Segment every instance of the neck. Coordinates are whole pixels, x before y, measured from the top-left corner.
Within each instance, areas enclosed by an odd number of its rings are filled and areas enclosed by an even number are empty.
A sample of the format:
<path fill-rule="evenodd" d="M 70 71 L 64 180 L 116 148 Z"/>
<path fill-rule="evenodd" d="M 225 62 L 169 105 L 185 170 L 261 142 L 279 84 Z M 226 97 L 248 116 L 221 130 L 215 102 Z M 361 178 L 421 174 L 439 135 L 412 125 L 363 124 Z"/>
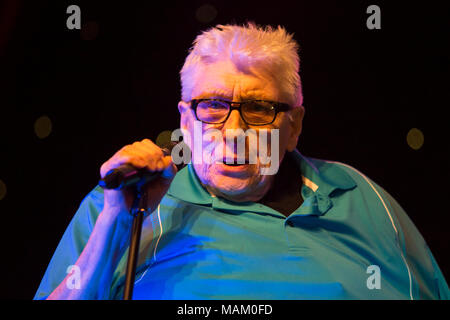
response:
<path fill-rule="evenodd" d="M 276 175 L 271 187 L 265 195 L 259 202 L 278 211 L 286 216 L 288 216 L 302 204 L 303 200 L 301 194 L 301 171 L 293 158 L 288 154 L 286 154 L 280 166 L 279 172 Z"/>

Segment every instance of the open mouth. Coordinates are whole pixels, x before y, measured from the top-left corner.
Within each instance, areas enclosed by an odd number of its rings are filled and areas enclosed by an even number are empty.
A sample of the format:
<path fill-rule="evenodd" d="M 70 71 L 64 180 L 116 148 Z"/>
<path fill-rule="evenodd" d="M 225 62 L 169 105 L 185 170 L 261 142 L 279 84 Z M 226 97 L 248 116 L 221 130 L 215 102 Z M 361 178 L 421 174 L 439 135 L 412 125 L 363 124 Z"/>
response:
<path fill-rule="evenodd" d="M 248 164 L 248 163 L 239 164 L 235 163 L 224 163 L 224 165 L 231 166 L 240 166 Z"/>
<path fill-rule="evenodd" d="M 237 159 L 236 158 L 234 159 L 228 159 L 228 162 L 227 159 L 223 159 L 223 164 L 229 166 L 237 166 L 248 165 L 249 163 L 249 162 L 246 158 L 244 162 L 245 163 L 238 163 Z"/>
<path fill-rule="evenodd" d="M 220 161 L 216 162 L 218 172 L 223 175 L 230 177 L 234 177 L 238 178 L 249 177 L 253 174 L 251 168 L 249 161 L 250 160 L 246 160 L 245 163 L 238 163 L 237 159 L 235 158 L 233 162 L 233 158 L 228 158 L 228 162 L 224 157 L 223 161 Z"/>
<path fill-rule="evenodd" d="M 233 167 L 241 166 L 250 164 L 249 163 L 249 160 L 247 159 L 244 160 L 244 163 L 238 163 L 238 161 L 237 157 L 233 158 L 226 158 L 224 157 L 222 162 L 219 161 L 218 163 Z"/>

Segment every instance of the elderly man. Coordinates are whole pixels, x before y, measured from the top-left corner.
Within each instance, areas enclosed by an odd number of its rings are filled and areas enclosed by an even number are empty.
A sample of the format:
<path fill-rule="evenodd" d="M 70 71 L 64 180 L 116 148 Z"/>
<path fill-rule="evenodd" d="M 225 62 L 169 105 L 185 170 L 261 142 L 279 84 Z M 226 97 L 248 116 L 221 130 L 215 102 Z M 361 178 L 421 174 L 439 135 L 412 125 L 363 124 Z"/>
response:
<path fill-rule="evenodd" d="M 152 171 L 160 171 L 162 176 L 148 184 L 148 215 L 144 221 L 133 299 L 449 299 L 449 289 L 443 276 L 424 240 L 397 202 L 383 189 L 357 170 L 345 164 L 309 158 L 296 151 L 304 113 L 300 80 L 297 42 L 282 28 L 248 26 L 218 26 L 199 35 L 181 71 L 182 99 L 178 105 L 181 118 L 181 129 L 194 136 L 196 124 L 203 136 L 199 139 L 186 139 L 195 160 L 178 172 L 170 156 L 166 156 L 154 143 L 147 139 L 124 147 L 100 167 L 102 178 L 110 170 L 126 163 Z M 125 267 L 132 219 L 129 211 L 134 195 L 130 190 L 106 190 L 96 187 L 84 200 L 65 233 L 49 265 L 35 299 L 121 299 L 123 291 Z M 209 129 L 222 133 L 224 139 L 230 129 L 254 132 L 259 139 L 264 130 L 275 134 L 255 144 L 247 134 L 245 140 L 246 151 L 243 156 L 229 143 L 211 145 L 205 134 Z M 267 148 L 271 162 L 250 161 L 250 152 Z M 275 164 L 276 174 L 263 174 L 263 169 Z M 244 161 L 236 161 L 240 155 Z"/>

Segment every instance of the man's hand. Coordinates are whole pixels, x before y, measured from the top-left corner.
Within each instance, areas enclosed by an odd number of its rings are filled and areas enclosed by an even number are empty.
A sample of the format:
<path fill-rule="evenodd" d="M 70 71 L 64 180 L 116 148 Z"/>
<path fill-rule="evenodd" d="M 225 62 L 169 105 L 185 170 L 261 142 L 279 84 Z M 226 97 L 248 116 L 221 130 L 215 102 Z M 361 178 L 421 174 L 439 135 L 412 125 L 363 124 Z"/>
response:
<path fill-rule="evenodd" d="M 100 170 L 100 174 L 102 178 L 111 170 L 116 168 L 124 164 L 129 164 L 138 169 L 145 168 L 150 171 L 157 172 L 162 172 L 160 176 L 147 184 L 145 187 L 147 192 L 147 203 L 148 205 L 147 212 L 154 211 L 167 191 L 177 171 L 176 166 L 172 163 L 171 156 L 165 156 L 162 150 L 149 139 L 145 139 L 126 146 L 121 149 L 111 158 L 102 165 Z M 126 189 L 120 190 L 104 190 L 104 211 L 118 212 L 129 212 L 134 199 L 133 191 Z M 131 217 L 129 215 L 123 219 L 126 224 L 130 221 Z"/>
<path fill-rule="evenodd" d="M 134 194 L 129 190 L 104 190 L 104 207 L 97 219 L 93 230 L 86 245 L 75 264 L 80 268 L 81 280 L 81 290 L 72 290 L 65 284 L 70 280 L 68 275 L 50 295 L 47 299 L 106 299 L 109 291 L 102 290 L 98 288 L 109 288 L 115 271 L 120 260 L 129 244 L 132 221 L 132 216 L 129 212 L 134 199 Z M 167 191 L 177 171 L 176 167 L 172 162 L 170 156 L 165 156 L 160 148 L 149 140 L 145 139 L 122 148 L 110 159 L 101 166 L 100 174 L 102 178 L 111 170 L 123 164 L 130 164 L 137 168 L 146 168 L 151 171 L 157 171 L 162 172 L 161 176 L 148 183 L 145 187 L 147 191 L 148 212 L 154 211 Z"/>

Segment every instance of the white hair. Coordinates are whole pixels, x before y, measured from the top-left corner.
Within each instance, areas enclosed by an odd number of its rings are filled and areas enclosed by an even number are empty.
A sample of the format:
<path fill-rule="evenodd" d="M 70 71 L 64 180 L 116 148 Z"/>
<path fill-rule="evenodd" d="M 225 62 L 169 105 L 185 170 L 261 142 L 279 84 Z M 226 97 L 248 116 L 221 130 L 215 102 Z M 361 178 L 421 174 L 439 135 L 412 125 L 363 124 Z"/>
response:
<path fill-rule="evenodd" d="M 196 82 L 195 78 L 202 66 L 220 61 L 231 61 L 239 71 L 247 73 L 267 76 L 279 83 L 279 89 L 290 98 L 289 103 L 293 106 L 301 106 L 303 98 L 299 73 L 299 65 L 298 44 L 288 32 L 281 26 L 275 29 L 270 26 L 262 27 L 258 26 L 253 23 L 249 23 L 245 26 L 231 25 L 218 25 L 204 32 L 197 36 L 181 70 L 182 100 L 187 101 L 191 100 L 191 93 Z"/>

